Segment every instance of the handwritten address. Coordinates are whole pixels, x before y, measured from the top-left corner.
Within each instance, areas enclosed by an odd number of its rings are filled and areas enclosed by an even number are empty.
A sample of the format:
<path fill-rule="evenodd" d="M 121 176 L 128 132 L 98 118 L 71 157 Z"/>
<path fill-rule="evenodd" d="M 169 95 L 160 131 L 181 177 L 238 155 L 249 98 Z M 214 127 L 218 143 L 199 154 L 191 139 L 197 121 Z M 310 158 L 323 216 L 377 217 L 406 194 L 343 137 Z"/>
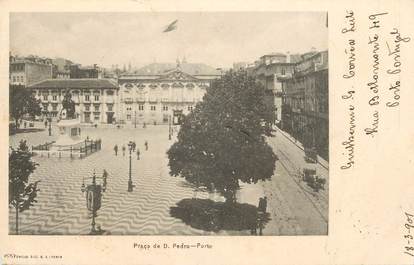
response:
<path fill-rule="evenodd" d="M 384 111 L 395 109 L 399 107 L 401 100 L 401 91 L 403 87 L 400 77 L 403 67 L 402 61 L 404 44 L 411 41 L 411 38 L 401 33 L 399 28 L 388 24 L 387 18 L 393 15 L 388 12 L 373 12 L 366 17 L 368 24 L 368 29 L 360 29 L 354 10 L 346 10 L 344 16 L 344 22 L 341 26 L 340 31 L 343 35 L 345 60 L 344 67 L 344 71 L 340 74 L 346 85 L 347 89 L 341 93 L 341 99 L 346 110 L 346 123 L 344 127 L 346 134 L 345 139 L 342 140 L 342 155 L 344 159 L 340 164 L 340 169 L 345 170 L 353 168 L 355 164 L 355 152 L 356 148 L 358 131 L 362 130 L 362 135 L 369 136 L 372 140 L 380 133 L 384 122 L 382 119 Z M 356 97 L 361 97 L 361 99 L 367 99 L 366 103 L 368 108 L 362 106 L 363 111 L 357 111 Z M 358 50 L 368 50 L 368 60 L 358 61 Z M 356 34 L 358 31 L 367 33 L 366 42 L 359 40 Z M 358 70 L 361 69 L 368 69 L 367 75 L 358 77 Z M 366 80 L 365 84 L 361 83 L 365 76 Z M 364 120 L 360 115 L 368 115 Z M 359 124 L 363 120 L 368 124 Z"/>

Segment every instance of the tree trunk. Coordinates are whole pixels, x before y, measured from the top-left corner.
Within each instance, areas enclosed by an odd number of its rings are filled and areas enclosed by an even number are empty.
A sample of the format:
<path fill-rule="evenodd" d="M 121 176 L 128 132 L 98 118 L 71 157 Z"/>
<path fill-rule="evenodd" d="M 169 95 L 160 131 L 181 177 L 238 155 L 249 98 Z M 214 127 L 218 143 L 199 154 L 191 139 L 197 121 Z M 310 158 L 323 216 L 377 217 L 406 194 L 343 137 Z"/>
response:
<path fill-rule="evenodd" d="M 225 199 L 225 204 L 231 204 L 235 202 L 234 194 L 236 194 L 232 191 L 226 191 L 224 195 Z"/>
<path fill-rule="evenodd" d="M 236 192 L 236 190 L 232 187 L 228 187 L 227 189 L 226 187 L 226 192 L 224 194 L 225 200 L 225 204 L 232 204 L 236 202 L 236 196 L 235 198 Z"/>
<path fill-rule="evenodd" d="M 19 118 L 15 118 L 15 122 L 16 130 L 16 132 L 19 127 Z"/>
<path fill-rule="evenodd" d="M 19 220 L 18 215 L 19 205 L 20 204 L 16 203 L 16 208 L 15 206 L 16 212 L 16 234 L 17 236 L 19 232 L 18 231 L 18 218 Z"/>

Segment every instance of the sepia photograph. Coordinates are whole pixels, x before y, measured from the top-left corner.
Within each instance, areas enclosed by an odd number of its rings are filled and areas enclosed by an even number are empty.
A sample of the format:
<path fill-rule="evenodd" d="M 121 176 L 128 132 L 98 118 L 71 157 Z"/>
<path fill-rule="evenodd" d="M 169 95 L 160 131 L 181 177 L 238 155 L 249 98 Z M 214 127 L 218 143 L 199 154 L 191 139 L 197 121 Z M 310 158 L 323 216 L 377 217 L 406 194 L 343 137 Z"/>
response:
<path fill-rule="evenodd" d="M 8 235 L 86 235 L 277 236 L 329 235 L 329 85 L 328 12 L 270 12 L 11 12 L 9 18 L 9 63 Z"/>

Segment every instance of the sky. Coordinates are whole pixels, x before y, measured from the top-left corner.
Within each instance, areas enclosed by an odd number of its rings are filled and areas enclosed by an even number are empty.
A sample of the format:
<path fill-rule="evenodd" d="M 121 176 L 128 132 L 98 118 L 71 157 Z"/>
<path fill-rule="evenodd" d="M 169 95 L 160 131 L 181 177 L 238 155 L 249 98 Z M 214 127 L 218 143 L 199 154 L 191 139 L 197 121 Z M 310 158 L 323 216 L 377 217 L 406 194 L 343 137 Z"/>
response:
<path fill-rule="evenodd" d="M 177 13 L 167 12 L 137 12 L 133 13 L 10 13 L 10 52 L 23 56 L 30 54 L 54 58 L 61 57 L 83 65 L 97 64 L 106 68 L 116 63 L 120 67 L 129 63 L 134 67 L 140 67 L 153 62 L 175 62 L 177 58 L 181 59 L 185 56 L 188 62 L 203 63 L 216 67 L 231 67 L 234 62 L 253 62 L 263 55 L 274 52 L 302 53 L 310 51 L 313 46 L 317 50 L 326 50 L 328 46 L 328 31 L 325 12 L 183 12 Z M 163 30 L 177 18 L 177 29 L 164 34 Z"/>

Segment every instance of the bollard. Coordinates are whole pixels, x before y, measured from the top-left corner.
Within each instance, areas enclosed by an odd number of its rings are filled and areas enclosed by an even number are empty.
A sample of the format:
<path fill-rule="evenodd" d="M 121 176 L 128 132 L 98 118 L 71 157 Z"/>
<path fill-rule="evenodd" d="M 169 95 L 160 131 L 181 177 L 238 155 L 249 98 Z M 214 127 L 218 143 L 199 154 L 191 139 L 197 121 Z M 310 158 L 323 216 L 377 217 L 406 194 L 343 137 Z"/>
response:
<path fill-rule="evenodd" d="M 70 158 L 72 158 L 72 145 L 70 148 Z"/>

